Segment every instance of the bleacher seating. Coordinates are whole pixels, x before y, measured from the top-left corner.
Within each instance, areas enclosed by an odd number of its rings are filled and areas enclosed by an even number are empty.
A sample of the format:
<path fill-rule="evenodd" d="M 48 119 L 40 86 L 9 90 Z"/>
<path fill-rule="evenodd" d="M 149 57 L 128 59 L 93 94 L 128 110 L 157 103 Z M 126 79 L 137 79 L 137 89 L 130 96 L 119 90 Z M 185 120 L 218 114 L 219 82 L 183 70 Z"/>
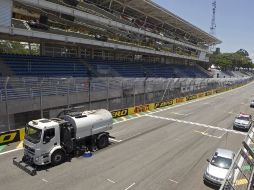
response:
<path fill-rule="evenodd" d="M 96 70 L 99 74 L 101 68 L 108 70 L 108 74 L 111 76 L 115 76 L 132 77 L 155 77 L 174 78 L 179 77 L 179 78 L 183 77 L 188 78 L 208 78 L 209 76 L 205 73 L 197 68 L 198 67 L 188 65 L 172 64 L 153 63 L 149 63 L 137 61 L 132 62 L 128 61 L 111 60 L 93 59 L 86 59 L 87 63 L 92 66 L 93 70 Z"/>
<path fill-rule="evenodd" d="M 16 55 L 0 54 L 0 64 L 4 64 L 10 68 L 13 72 L 15 76 L 28 76 L 51 77 L 79 77 L 98 76 L 107 76 L 116 77 L 120 76 L 125 77 L 153 77 L 176 78 L 208 78 L 209 76 L 205 73 L 195 66 L 174 64 L 151 63 L 136 61 L 126 61 L 114 60 L 92 59 L 87 59 L 64 57 L 31 56 L 25 55 Z"/>
<path fill-rule="evenodd" d="M 66 77 L 70 76 L 77 77 L 86 77 L 87 75 L 87 69 L 85 65 L 79 62 L 79 59 L 75 58 L 71 58 L 59 57 L 56 58 L 43 56 L 37 56 L 17 55 L 13 55 L 1 54 L 0 59 L 14 72 L 16 76 L 32 76 L 53 77 L 51 76 L 58 77 Z"/>

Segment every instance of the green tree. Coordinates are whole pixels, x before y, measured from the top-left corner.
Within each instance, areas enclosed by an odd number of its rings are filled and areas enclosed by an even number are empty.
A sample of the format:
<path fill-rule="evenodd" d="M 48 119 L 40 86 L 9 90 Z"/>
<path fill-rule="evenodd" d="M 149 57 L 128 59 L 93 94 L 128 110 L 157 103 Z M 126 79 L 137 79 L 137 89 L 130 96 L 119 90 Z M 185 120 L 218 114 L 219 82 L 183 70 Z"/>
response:
<path fill-rule="evenodd" d="M 210 63 L 220 67 L 223 70 L 228 70 L 228 69 L 232 70 L 242 68 L 254 68 L 253 66 L 254 66 L 251 59 L 249 58 L 249 54 L 246 50 L 242 49 L 241 49 L 234 53 L 230 53 L 212 54 L 210 57 Z"/>

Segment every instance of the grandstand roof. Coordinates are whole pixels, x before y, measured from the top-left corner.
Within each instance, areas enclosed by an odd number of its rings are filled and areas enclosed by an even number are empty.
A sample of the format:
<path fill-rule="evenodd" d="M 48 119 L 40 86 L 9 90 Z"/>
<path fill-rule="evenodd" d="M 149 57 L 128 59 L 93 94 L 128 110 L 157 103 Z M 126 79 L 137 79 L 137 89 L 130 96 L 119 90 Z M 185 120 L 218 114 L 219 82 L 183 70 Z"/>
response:
<path fill-rule="evenodd" d="M 142 12 L 146 15 L 150 16 L 159 20 L 174 27 L 184 31 L 193 35 L 201 39 L 208 44 L 216 44 L 221 43 L 221 41 L 213 36 L 207 33 L 183 19 L 174 14 L 166 9 L 162 7 L 150 0 L 115 0 L 115 1 L 126 5 L 131 8 L 138 10 Z"/>

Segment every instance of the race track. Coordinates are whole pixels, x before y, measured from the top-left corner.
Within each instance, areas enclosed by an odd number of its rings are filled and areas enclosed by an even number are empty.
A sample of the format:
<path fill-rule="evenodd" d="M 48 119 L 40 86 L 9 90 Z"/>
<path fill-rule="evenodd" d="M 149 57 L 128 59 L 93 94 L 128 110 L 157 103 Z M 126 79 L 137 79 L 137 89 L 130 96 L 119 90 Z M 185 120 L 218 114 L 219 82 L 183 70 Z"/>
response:
<path fill-rule="evenodd" d="M 54 190 L 58 189 L 65 190 L 186 190 L 191 190 L 212 189 L 203 184 L 203 173 L 208 163 L 205 159 L 209 158 L 218 147 L 226 148 L 238 151 L 245 136 L 245 132 L 237 131 L 232 130 L 232 125 L 235 115 L 241 112 L 253 114 L 254 110 L 249 107 L 249 102 L 253 98 L 254 86 L 254 82 L 240 88 L 213 96 L 204 98 L 167 108 L 154 110 L 154 112 L 147 112 L 129 120 L 119 122 L 115 124 L 113 130 L 109 133 L 116 138 L 108 148 L 95 152 L 91 158 L 74 158 L 70 161 L 56 167 L 40 171 L 35 177 L 30 176 L 12 164 L 12 157 L 22 157 L 22 150 L 20 150 L 0 155 L 0 190 Z"/>

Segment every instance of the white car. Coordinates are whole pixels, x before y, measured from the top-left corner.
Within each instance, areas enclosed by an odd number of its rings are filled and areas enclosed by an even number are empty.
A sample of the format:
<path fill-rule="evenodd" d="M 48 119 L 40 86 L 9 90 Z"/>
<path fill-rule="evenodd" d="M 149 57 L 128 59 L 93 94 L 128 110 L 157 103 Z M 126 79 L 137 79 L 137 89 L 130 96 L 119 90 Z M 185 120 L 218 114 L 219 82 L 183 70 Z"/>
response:
<path fill-rule="evenodd" d="M 246 130 L 248 131 L 252 125 L 252 116 L 249 114 L 240 113 L 240 114 L 236 116 L 233 127 L 233 129 L 241 129 Z"/>
<path fill-rule="evenodd" d="M 235 158 L 235 154 L 233 151 L 225 149 L 218 148 L 213 155 L 211 160 L 207 159 L 207 160 L 209 163 L 203 176 L 204 183 L 205 182 L 213 185 L 220 186 L 225 178 L 233 162 L 234 156 Z"/>

